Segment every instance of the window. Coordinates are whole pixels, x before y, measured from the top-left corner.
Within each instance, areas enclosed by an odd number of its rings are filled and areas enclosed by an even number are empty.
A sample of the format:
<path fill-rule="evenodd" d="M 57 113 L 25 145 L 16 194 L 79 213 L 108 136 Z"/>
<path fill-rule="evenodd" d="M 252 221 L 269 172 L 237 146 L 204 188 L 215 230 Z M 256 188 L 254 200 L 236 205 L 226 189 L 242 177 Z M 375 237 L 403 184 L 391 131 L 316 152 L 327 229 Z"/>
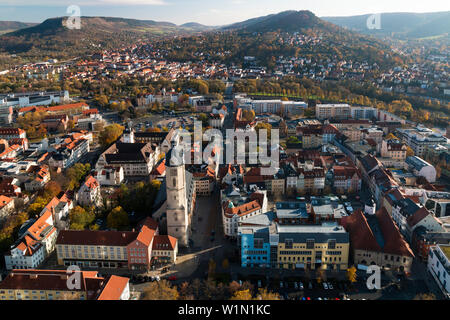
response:
<path fill-rule="evenodd" d="M 286 239 L 285 242 L 285 248 L 288 249 L 292 249 L 293 247 L 293 239 Z"/>
<path fill-rule="evenodd" d="M 315 240 L 313 239 L 307 239 L 306 242 L 306 248 L 309 249 L 314 249 L 315 245 Z"/>
<path fill-rule="evenodd" d="M 262 249 L 263 247 L 264 242 L 263 239 L 259 238 L 255 238 L 254 241 L 254 248 L 257 249 Z"/>
<path fill-rule="evenodd" d="M 330 239 L 328 242 L 328 249 L 335 249 L 336 245 L 336 240 L 334 239 Z"/>

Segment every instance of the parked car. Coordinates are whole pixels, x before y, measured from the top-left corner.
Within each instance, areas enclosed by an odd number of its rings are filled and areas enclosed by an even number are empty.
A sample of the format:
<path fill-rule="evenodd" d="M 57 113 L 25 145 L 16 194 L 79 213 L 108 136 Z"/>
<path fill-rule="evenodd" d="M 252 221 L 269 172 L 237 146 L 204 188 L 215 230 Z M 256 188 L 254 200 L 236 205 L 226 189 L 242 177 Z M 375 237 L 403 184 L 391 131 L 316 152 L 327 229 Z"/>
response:
<path fill-rule="evenodd" d="M 304 287 L 302 282 L 299 282 L 299 288 L 300 290 L 304 290 Z"/>
<path fill-rule="evenodd" d="M 333 285 L 330 283 L 328 283 L 328 286 L 330 290 L 333 290 Z"/>
<path fill-rule="evenodd" d="M 298 289 L 298 285 L 297 282 L 294 282 L 294 288 L 297 289 Z"/>
<path fill-rule="evenodd" d="M 313 289 L 312 282 L 309 282 L 308 287 L 311 291 Z"/>
<path fill-rule="evenodd" d="M 326 290 L 328 290 L 328 286 L 326 282 L 323 282 L 323 288 Z"/>
<path fill-rule="evenodd" d="M 284 282 L 280 281 L 280 288 L 281 288 L 285 287 L 283 285 L 283 283 Z"/>
<path fill-rule="evenodd" d="M 258 280 L 257 284 L 258 288 L 262 287 L 262 285 L 261 280 Z"/>

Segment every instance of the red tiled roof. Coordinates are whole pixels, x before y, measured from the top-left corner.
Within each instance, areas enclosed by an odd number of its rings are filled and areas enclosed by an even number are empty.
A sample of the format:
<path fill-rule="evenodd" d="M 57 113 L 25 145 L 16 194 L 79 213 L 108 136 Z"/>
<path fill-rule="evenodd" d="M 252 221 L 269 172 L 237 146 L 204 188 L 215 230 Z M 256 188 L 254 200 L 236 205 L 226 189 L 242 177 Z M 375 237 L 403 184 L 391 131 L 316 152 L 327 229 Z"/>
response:
<path fill-rule="evenodd" d="M 341 218 L 341 224 L 346 230 L 350 234 L 351 240 L 351 244 L 353 249 L 379 252 L 382 250 L 377 241 L 368 223 L 366 218 L 361 210 L 356 210 L 352 215 L 345 217 Z"/>
<path fill-rule="evenodd" d="M 121 296 L 129 282 L 128 278 L 112 275 L 108 280 L 97 300 L 119 300 Z"/>
<path fill-rule="evenodd" d="M 177 243 L 177 239 L 174 237 L 167 235 L 158 235 L 154 237 L 154 239 L 152 249 L 153 250 L 174 250 L 176 247 Z"/>
<path fill-rule="evenodd" d="M 413 227 L 418 223 L 421 221 L 431 213 L 424 207 L 422 207 L 419 209 L 413 214 L 407 218 L 407 222 L 409 226 Z"/>
<path fill-rule="evenodd" d="M 409 245 L 403 238 L 398 228 L 395 224 L 392 218 L 384 207 L 377 211 L 376 216 L 383 235 L 384 241 L 384 245 L 383 252 L 403 256 L 415 257 Z"/>

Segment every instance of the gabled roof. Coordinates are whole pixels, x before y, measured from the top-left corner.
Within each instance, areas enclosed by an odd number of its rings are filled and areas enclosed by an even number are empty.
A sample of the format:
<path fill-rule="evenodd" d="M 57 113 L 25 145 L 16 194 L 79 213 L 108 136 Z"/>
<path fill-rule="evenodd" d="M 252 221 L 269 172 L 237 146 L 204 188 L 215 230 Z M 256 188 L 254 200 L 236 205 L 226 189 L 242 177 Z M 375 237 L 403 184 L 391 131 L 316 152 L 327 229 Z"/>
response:
<path fill-rule="evenodd" d="M 381 252 L 382 250 L 376 239 L 374 234 L 369 225 L 366 218 L 361 210 L 356 210 L 352 215 L 341 218 L 341 224 L 346 230 L 350 234 L 351 242 L 353 249 L 370 251 Z"/>
<path fill-rule="evenodd" d="M 177 244 L 177 239 L 174 237 L 167 235 L 158 235 L 154 237 L 153 245 L 152 246 L 152 250 L 173 250 L 176 248 Z"/>
<path fill-rule="evenodd" d="M 421 208 L 407 218 L 407 222 L 410 227 L 414 227 L 416 225 L 425 218 L 430 215 L 430 213 L 425 207 L 421 207 Z"/>
<path fill-rule="evenodd" d="M 398 228 L 395 224 L 392 218 L 384 207 L 377 211 L 376 216 L 383 235 L 384 241 L 385 244 L 383 248 L 383 252 L 393 254 L 404 256 L 415 257 L 409 245 L 403 238 Z"/>

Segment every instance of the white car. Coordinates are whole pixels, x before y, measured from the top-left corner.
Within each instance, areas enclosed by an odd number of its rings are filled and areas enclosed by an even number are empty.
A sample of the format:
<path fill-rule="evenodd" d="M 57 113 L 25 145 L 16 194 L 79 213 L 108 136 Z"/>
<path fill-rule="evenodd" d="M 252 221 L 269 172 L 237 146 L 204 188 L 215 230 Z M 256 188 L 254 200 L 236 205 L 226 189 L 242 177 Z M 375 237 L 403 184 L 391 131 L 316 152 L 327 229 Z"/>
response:
<path fill-rule="evenodd" d="M 323 282 L 323 286 L 325 290 L 328 290 L 328 286 L 326 282 Z"/>
<path fill-rule="evenodd" d="M 299 282 L 299 288 L 300 290 L 304 290 L 304 286 L 302 282 Z"/>
<path fill-rule="evenodd" d="M 330 283 L 328 283 L 328 286 L 330 290 L 333 290 L 333 285 Z"/>
<path fill-rule="evenodd" d="M 283 283 L 284 282 L 280 281 L 280 288 L 283 288 Z"/>
<path fill-rule="evenodd" d="M 295 289 L 298 289 L 298 285 L 297 282 L 294 282 L 294 285 Z"/>

